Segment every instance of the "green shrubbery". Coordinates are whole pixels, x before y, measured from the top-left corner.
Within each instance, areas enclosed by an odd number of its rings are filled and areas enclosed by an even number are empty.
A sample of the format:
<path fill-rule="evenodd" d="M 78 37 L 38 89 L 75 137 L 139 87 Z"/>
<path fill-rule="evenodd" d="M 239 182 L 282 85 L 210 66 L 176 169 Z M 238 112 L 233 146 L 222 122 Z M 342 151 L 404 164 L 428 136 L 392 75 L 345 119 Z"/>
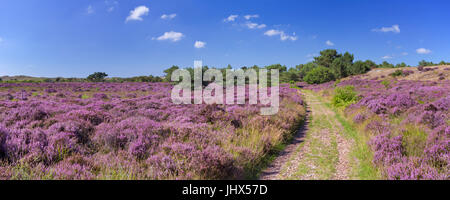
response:
<path fill-rule="evenodd" d="M 320 66 L 313 69 L 309 72 L 307 74 L 304 78 L 304 82 L 305 81 L 310 84 L 318 84 L 328 82 L 334 80 L 336 80 L 335 79 L 334 75 L 330 69 L 325 67 Z"/>
<path fill-rule="evenodd" d="M 396 71 L 390 74 L 390 76 L 396 77 L 401 76 L 403 75 L 403 71 L 401 70 L 396 70 Z"/>
<path fill-rule="evenodd" d="M 358 101 L 358 97 L 356 92 L 355 91 L 353 86 L 345 86 L 343 87 L 339 87 L 335 88 L 335 93 L 332 99 L 332 105 L 336 107 L 347 107 L 347 106 L 357 102 Z"/>
<path fill-rule="evenodd" d="M 103 82 L 108 75 L 109 74 L 107 74 L 103 72 L 96 72 L 92 74 L 87 77 L 87 80 L 93 82 Z"/>

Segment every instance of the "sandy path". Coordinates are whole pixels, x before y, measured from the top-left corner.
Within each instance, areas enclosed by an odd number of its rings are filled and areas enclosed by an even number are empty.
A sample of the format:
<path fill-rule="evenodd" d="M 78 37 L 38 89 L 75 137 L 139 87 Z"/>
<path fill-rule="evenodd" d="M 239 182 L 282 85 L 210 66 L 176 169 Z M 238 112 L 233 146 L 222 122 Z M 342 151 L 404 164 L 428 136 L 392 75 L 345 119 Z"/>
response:
<path fill-rule="evenodd" d="M 348 139 L 342 134 L 343 128 L 337 119 L 333 110 L 326 106 L 317 95 L 307 90 L 304 94 L 304 98 L 308 106 L 308 120 L 304 127 L 299 130 L 292 143 L 287 146 L 286 148 L 267 169 L 263 171 L 260 179 L 265 180 L 283 180 L 287 179 L 294 180 L 321 180 L 325 179 L 340 180 L 344 180 L 349 179 L 350 166 L 349 157 L 350 150 L 352 146 L 352 141 Z"/>

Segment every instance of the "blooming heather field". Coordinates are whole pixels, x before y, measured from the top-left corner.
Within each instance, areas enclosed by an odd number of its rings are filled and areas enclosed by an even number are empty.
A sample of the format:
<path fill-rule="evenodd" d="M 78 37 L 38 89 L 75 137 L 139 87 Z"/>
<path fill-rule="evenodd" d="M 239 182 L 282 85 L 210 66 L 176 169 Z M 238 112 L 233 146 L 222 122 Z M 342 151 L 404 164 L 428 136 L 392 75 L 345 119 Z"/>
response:
<path fill-rule="evenodd" d="M 373 164 L 379 168 L 382 178 L 393 179 L 450 179 L 450 114 L 449 110 L 450 104 L 450 80 L 435 81 L 403 80 L 384 76 L 367 79 L 357 77 L 349 78 L 337 84 L 332 82 L 320 85 L 310 86 L 308 88 L 318 92 L 322 91 L 325 96 L 332 96 L 334 87 L 353 86 L 359 97 L 357 103 L 349 106 L 344 110 L 346 117 L 352 120 L 362 133 L 369 137 L 368 143 L 373 153 Z M 423 73 L 417 71 L 411 73 Z M 404 73 L 407 77 L 409 73 Z"/>
<path fill-rule="evenodd" d="M 0 179 L 230 179 L 250 177 L 254 176 L 272 151 L 290 136 L 292 132 L 303 119 L 305 112 L 299 91 L 283 84 L 280 90 L 281 100 L 280 112 L 274 116 L 263 116 L 259 115 L 261 105 L 173 105 L 170 98 L 171 84 L 161 83 L 2 83 L 0 89 Z"/>

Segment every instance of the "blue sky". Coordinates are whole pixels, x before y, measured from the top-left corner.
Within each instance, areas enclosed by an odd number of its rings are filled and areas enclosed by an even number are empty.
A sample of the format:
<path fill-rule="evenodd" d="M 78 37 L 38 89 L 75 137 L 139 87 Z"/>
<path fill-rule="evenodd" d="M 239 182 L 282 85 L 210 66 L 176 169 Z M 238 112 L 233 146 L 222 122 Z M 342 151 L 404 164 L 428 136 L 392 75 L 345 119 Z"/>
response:
<path fill-rule="evenodd" d="M 436 62 L 443 60 L 450 61 L 450 2 L 433 0 L 416 1 L 410 0 L 371 1 L 365 0 L 317 0 L 311 1 L 287 0 L 93 0 L 63 1 L 59 0 L 1 0 L 0 5 L 0 75 L 24 75 L 54 77 L 58 76 L 71 77 L 84 77 L 95 71 L 107 72 L 111 76 L 127 77 L 138 75 L 162 75 L 163 70 L 173 65 L 184 67 L 192 66 L 194 60 L 202 59 L 206 66 L 224 67 L 229 64 L 235 67 L 281 63 L 290 67 L 310 61 L 321 49 L 334 48 L 341 52 L 348 51 L 354 54 L 356 59 L 370 59 L 379 63 L 385 60 L 392 63 L 405 62 L 413 66 L 423 59 Z"/>

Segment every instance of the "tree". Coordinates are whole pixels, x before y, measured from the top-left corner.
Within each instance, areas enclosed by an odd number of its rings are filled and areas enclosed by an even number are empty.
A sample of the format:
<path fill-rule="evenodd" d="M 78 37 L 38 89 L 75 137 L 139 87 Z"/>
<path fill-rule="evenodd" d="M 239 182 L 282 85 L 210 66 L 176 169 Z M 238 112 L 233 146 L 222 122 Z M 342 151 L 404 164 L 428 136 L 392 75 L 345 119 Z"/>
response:
<path fill-rule="evenodd" d="M 395 68 L 397 68 L 410 67 L 403 62 L 401 63 L 400 63 L 396 65 L 395 64 Z"/>
<path fill-rule="evenodd" d="M 387 62 L 388 61 L 383 61 L 383 63 L 378 67 L 383 68 L 394 68 L 394 65 Z"/>
<path fill-rule="evenodd" d="M 289 83 L 293 82 L 293 83 L 297 82 L 301 80 L 300 77 L 299 70 L 298 70 L 295 68 L 291 68 L 286 72 L 284 72 L 280 74 L 280 81 L 283 83 Z"/>
<path fill-rule="evenodd" d="M 287 67 L 285 65 L 277 64 L 273 64 L 275 65 L 271 65 L 264 67 L 269 71 L 273 69 L 278 69 L 280 73 L 285 72 L 287 71 Z"/>
<path fill-rule="evenodd" d="M 174 65 L 174 66 L 171 67 L 163 71 L 166 75 L 165 76 L 165 81 L 167 82 L 171 82 L 171 76 L 174 71 L 179 69 L 179 67 Z"/>
<path fill-rule="evenodd" d="M 430 62 L 423 60 L 419 62 L 419 66 L 425 66 L 423 67 L 428 66 L 433 66 L 437 65 L 432 62 Z"/>
<path fill-rule="evenodd" d="M 297 65 L 296 67 L 299 71 L 300 80 L 301 79 L 303 79 L 306 75 L 308 72 L 317 67 L 317 64 L 313 63 L 314 62 L 310 62 L 306 64 Z"/>
<path fill-rule="evenodd" d="M 441 61 L 438 65 L 450 65 L 450 62 Z"/>
<path fill-rule="evenodd" d="M 104 79 L 109 75 L 103 72 L 96 72 L 92 74 L 87 77 L 87 80 L 94 82 L 100 82 L 104 81 Z"/>
<path fill-rule="evenodd" d="M 350 67 L 352 66 L 354 58 L 353 54 L 347 52 L 342 56 L 338 56 L 332 63 L 331 67 L 330 67 L 334 74 L 337 79 L 343 78 L 348 76 L 349 73 L 348 72 Z"/>
<path fill-rule="evenodd" d="M 337 79 L 340 79 L 347 76 L 347 69 L 349 64 L 351 67 L 351 64 L 345 62 L 343 58 L 344 57 L 341 57 L 337 58 L 333 61 L 331 66 L 330 68 L 334 75 Z"/>
<path fill-rule="evenodd" d="M 348 75 L 354 75 L 363 74 L 370 70 L 371 69 L 370 65 L 371 67 L 370 63 L 361 61 L 356 61 L 352 66 L 348 68 Z"/>
<path fill-rule="evenodd" d="M 378 65 L 374 62 L 370 60 L 367 60 L 364 62 L 369 69 L 373 69 L 378 67 Z"/>
<path fill-rule="evenodd" d="M 325 67 L 320 66 L 313 69 L 309 72 L 307 74 L 304 79 L 304 81 L 310 84 L 319 84 L 331 81 L 336 79 L 335 78 L 334 75 L 330 69 Z"/>
<path fill-rule="evenodd" d="M 316 57 L 314 57 L 315 61 L 314 62 L 318 65 L 323 66 L 327 68 L 330 68 L 332 64 L 335 59 L 342 56 L 343 55 L 339 55 L 335 49 L 327 49 L 320 52 L 320 56 Z"/>

